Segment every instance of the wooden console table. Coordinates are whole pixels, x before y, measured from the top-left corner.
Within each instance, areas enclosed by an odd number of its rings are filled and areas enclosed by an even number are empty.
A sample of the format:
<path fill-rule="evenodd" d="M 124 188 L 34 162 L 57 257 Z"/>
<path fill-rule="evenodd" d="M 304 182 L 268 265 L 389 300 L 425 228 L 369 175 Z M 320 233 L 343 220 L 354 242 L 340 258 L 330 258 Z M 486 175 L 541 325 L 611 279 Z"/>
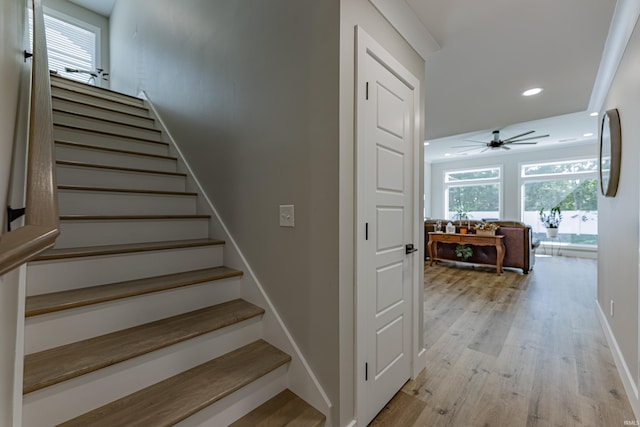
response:
<path fill-rule="evenodd" d="M 496 265 L 497 275 L 501 274 L 505 248 L 502 235 L 489 236 L 472 234 L 457 234 L 433 232 L 429 232 L 429 242 L 427 246 L 427 250 L 430 260 L 430 266 L 434 261 L 441 260 L 461 262 L 468 262 L 460 260 L 453 260 L 446 258 L 437 258 L 437 242 L 450 243 L 456 243 L 461 245 L 484 246 L 494 246 L 496 249 Z"/>

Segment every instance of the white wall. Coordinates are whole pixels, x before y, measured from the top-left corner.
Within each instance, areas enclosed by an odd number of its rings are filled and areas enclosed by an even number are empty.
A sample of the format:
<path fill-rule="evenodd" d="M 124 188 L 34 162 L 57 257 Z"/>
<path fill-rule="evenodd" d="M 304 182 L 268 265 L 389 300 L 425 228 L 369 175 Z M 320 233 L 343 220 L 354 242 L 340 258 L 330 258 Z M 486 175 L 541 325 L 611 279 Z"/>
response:
<path fill-rule="evenodd" d="M 338 191 L 339 0 L 204 1 L 140 0 L 118 0 L 111 15 L 111 88 L 133 94 L 144 90 L 156 107 L 206 192 L 268 294 L 332 402 L 339 410 L 338 319 Z M 295 228 L 279 228 L 279 204 L 295 204 Z"/>
<path fill-rule="evenodd" d="M 23 63 L 23 50 L 27 48 L 24 37 L 24 27 L 26 4 L 23 0 L 0 2 L 0 94 L 0 165 L 0 239 L 6 228 L 5 208 L 9 197 L 12 153 L 16 134 L 21 134 L 16 125 L 20 103 L 21 79 L 28 70 L 29 63 Z M 17 425 L 19 421 L 19 413 L 14 413 L 14 370 L 16 362 L 16 336 L 19 325 L 18 308 L 20 304 L 18 278 L 15 271 L 0 277 L 0 425 L 5 426 Z"/>
<path fill-rule="evenodd" d="M 638 166 L 640 158 L 640 120 L 640 78 L 640 30 L 637 24 L 606 100 L 602 111 L 612 108 L 618 108 L 620 116 L 622 133 L 622 161 L 620 179 L 616 198 L 599 197 L 599 225 L 598 292 L 598 302 L 604 314 L 605 319 L 619 348 L 624 363 L 630 374 L 629 381 L 638 387 L 638 368 L 640 363 L 638 350 L 639 340 L 638 315 L 639 311 L 638 252 L 639 246 L 640 170 Z M 638 416 L 640 406 L 637 394 L 628 395 Z M 614 301 L 614 316 L 609 315 L 610 301 Z M 627 376 L 625 370 L 621 368 L 620 373 L 624 380 Z"/>
<path fill-rule="evenodd" d="M 519 164 L 529 162 L 539 162 L 588 157 L 598 158 L 598 148 L 595 140 L 582 145 L 571 145 L 564 148 L 552 149 L 528 150 L 517 152 L 517 148 L 513 154 L 499 155 L 484 155 L 462 160 L 446 161 L 431 164 L 431 217 L 436 218 L 446 218 L 444 204 L 444 190 L 443 185 L 444 171 L 449 170 L 472 168 L 488 166 L 503 166 L 503 178 L 502 183 L 503 189 L 502 212 L 502 219 L 520 221 L 519 170 Z M 428 146 L 426 154 L 428 157 Z"/>

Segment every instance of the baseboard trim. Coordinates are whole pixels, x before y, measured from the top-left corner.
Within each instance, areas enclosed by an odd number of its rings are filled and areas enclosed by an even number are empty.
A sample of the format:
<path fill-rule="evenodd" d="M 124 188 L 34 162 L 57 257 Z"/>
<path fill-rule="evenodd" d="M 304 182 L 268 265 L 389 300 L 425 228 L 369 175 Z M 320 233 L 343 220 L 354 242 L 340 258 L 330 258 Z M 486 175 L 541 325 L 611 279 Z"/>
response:
<path fill-rule="evenodd" d="M 635 415 L 636 419 L 640 419 L 640 404 L 638 388 L 635 382 L 634 377 L 624 359 L 620 348 L 603 311 L 598 301 L 596 299 L 596 311 L 605 337 L 610 348 L 618 371 L 624 386 L 626 393 Z"/>
<path fill-rule="evenodd" d="M 228 265 L 234 268 L 241 269 L 245 274 L 242 281 L 247 280 L 258 290 L 259 296 L 265 303 L 264 330 L 265 339 L 269 340 L 270 335 L 274 340 L 273 345 L 290 354 L 292 358 L 289 369 L 289 374 L 303 371 L 307 379 L 300 378 L 294 379 L 289 379 L 289 388 L 324 414 L 327 418 L 324 426 L 331 427 L 332 423 L 331 411 L 332 403 L 293 338 L 266 292 L 225 224 L 222 220 L 217 210 L 186 160 L 179 146 L 146 93 L 142 90 L 138 96 L 145 100 L 161 128 L 165 131 L 171 147 L 175 150 L 181 163 L 186 169 L 189 176 L 197 188 L 205 203 L 212 213 L 215 220 L 225 235 L 224 239 L 236 261 L 241 265 Z M 225 264 L 227 261 L 227 255 L 225 251 Z M 251 302 L 261 304 L 246 298 Z"/>

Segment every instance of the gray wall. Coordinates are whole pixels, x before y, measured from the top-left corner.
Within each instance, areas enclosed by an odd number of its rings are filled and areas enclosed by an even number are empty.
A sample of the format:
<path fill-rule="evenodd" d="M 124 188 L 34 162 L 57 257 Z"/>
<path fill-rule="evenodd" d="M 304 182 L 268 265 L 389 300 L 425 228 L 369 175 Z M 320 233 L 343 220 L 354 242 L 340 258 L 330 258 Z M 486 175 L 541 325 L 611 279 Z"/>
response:
<path fill-rule="evenodd" d="M 169 0 L 118 0 L 111 15 L 111 87 L 134 95 L 143 89 L 155 105 L 206 191 L 290 330 L 332 402 L 338 407 L 338 126 L 339 0 L 254 0 L 250 1 L 192 0 L 178 2 Z M 279 228 L 279 204 L 295 204 L 295 228 Z"/>
<path fill-rule="evenodd" d="M 15 138 L 20 132 L 17 128 L 17 113 L 20 107 L 20 98 L 21 78 L 28 69 L 29 64 L 23 62 L 23 50 L 27 48 L 24 38 L 25 1 L 0 1 L 0 94 L 0 164 L 0 235 L 6 229 L 5 207 L 9 199 L 12 152 Z M 19 413 L 14 414 L 13 407 L 14 370 L 16 359 L 16 337 L 18 326 L 19 291 L 16 271 L 0 277 L 0 426 L 11 426 L 15 416 L 19 417 Z"/>
<path fill-rule="evenodd" d="M 640 122 L 638 118 L 640 114 L 640 31 L 637 24 L 606 100 L 603 109 L 618 108 L 622 127 L 622 160 L 620 180 L 616 198 L 599 197 L 599 225 L 598 294 L 598 300 L 622 353 L 624 359 L 633 377 L 633 381 L 638 385 L 638 341 L 639 337 L 638 324 L 638 286 L 639 210 L 640 204 L 639 191 L 640 172 L 638 166 L 640 155 Z M 609 309 L 611 299 L 615 306 L 614 317 L 610 316 Z"/>

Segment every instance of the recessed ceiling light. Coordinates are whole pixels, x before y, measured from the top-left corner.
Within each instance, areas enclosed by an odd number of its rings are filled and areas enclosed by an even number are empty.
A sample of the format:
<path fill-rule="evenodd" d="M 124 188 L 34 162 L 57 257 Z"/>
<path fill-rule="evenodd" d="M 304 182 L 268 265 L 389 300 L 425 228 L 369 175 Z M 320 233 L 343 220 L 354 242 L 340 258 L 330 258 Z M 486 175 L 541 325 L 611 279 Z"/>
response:
<path fill-rule="evenodd" d="M 544 90 L 541 88 L 534 88 L 527 90 L 522 93 L 523 96 L 530 96 L 538 94 Z"/>
<path fill-rule="evenodd" d="M 445 157 L 449 157 L 453 154 L 449 153 L 445 153 L 445 155 L 444 153 Z"/>
<path fill-rule="evenodd" d="M 589 116 L 595 117 L 593 116 L 597 116 L 600 114 L 597 112 L 593 112 L 589 114 L 591 115 Z"/>
<path fill-rule="evenodd" d="M 424 146 L 427 146 L 431 144 L 428 142 L 424 142 Z"/>
<path fill-rule="evenodd" d="M 593 133 L 586 133 L 582 135 L 585 137 L 590 137 L 594 135 Z"/>

